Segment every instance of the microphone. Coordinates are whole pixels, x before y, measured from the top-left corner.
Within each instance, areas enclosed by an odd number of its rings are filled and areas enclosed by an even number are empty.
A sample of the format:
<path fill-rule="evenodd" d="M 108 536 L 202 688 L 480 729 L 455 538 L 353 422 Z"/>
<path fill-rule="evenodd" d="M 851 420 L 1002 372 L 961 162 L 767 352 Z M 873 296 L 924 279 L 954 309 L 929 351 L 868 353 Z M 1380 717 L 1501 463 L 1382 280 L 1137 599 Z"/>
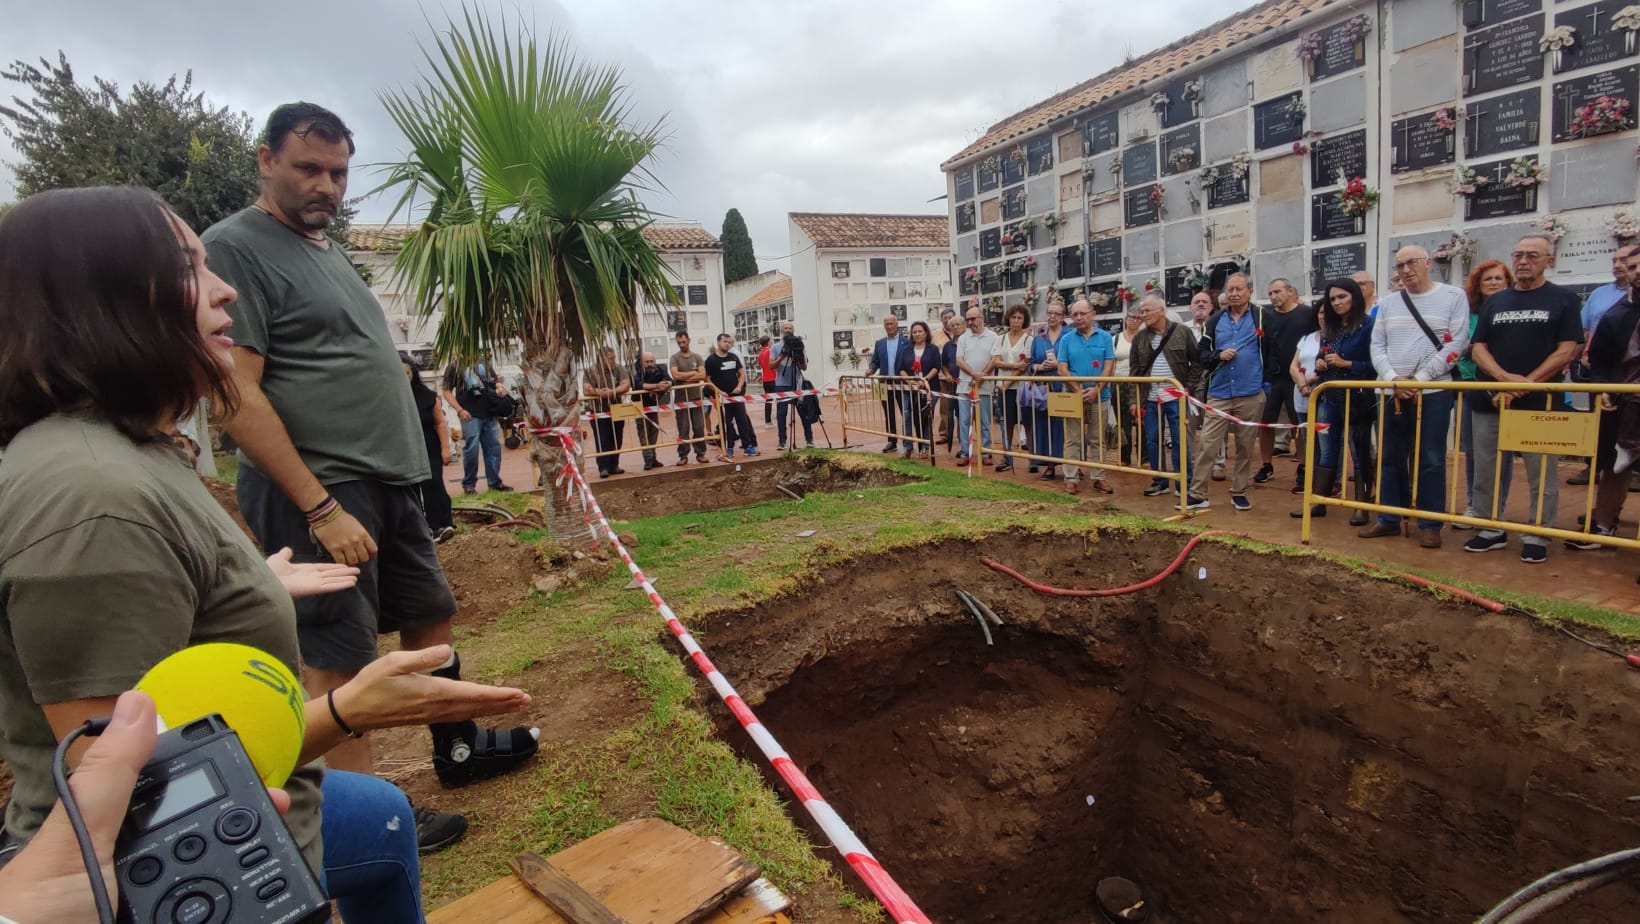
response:
<path fill-rule="evenodd" d="M 229 643 L 212 643 L 181 649 L 161 661 L 146 673 L 134 688 L 148 694 L 155 702 L 159 719 L 173 729 L 217 712 L 237 734 L 253 766 L 265 786 L 281 787 L 295 769 L 305 735 L 305 693 L 297 679 L 279 659 L 255 647 Z"/>

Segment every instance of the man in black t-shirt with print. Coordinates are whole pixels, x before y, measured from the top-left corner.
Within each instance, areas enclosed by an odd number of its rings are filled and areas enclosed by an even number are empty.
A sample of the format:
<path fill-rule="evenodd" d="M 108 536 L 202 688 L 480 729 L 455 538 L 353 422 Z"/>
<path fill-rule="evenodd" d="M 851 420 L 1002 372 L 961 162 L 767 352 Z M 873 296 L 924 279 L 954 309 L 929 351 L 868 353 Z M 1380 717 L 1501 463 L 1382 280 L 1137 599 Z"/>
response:
<path fill-rule="evenodd" d="M 1581 350 L 1583 335 L 1580 300 L 1573 292 L 1546 281 L 1545 274 L 1553 262 L 1553 244 L 1546 238 L 1534 235 L 1521 238 L 1511 254 L 1516 284 L 1487 298 L 1470 342 L 1479 381 L 1512 382 L 1546 382 L 1556 380 Z M 1476 402 L 1472 438 L 1475 457 L 1475 507 L 1483 517 L 1492 517 L 1500 405 L 1516 410 L 1548 410 L 1551 394 L 1493 393 L 1493 400 Z M 1529 503 L 1535 506 L 1529 522 L 1552 526 L 1557 512 L 1559 482 L 1552 457 L 1539 453 L 1522 453 L 1529 484 Z M 1507 534 L 1499 530 L 1482 530 L 1463 547 L 1468 552 L 1484 552 L 1507 547 Z M 1532 564 L 1546 561 L 1548 539 L 1532 535 L 1524 536 L 1521 561 Z M 1540 481 L 1543 494 L 1539 505 Z"/>
<path fill-rule="evenodd" d="M 704 362 L 708 379 L 721 396 L 744 396 L 746 385 L 745 363 L 738 354 L 732 352 L 733 338 L 728 333 L 720 333 L 713 351 Z M 748 457 L 759 456 L 756 437 L 744 403 L 723 401 L 721 418 L 724 429 L 724 451 L 716 461 L 731 461 L 734 457 L 734 447 L 737 435 Z"/>
<path fill-rule="evenodd" d="M 1302 302 L 1298 292 L 1288 279 L 1279 277 L 1271 281 L 1268 291 L 1272 308 L 1262 312 L 1260 319 L 1265 378 L 1269 385 L 1261 417 L 1262 424 L 1277 424 L 1284 415 L 1288 424 L 1298 424 L 1298 418 L 1289 369 L 1301 338 L 1319 329 L 1315 310 Z M 1262 485 L 1274 476 L 1273 462 L 1277 441 L 1277 430 L 1265 428 L 1258 433 L 1261 466 L 1252 480 Z M 1282 454 L 1291 451 L 1284 445 Z M 1284 436 L 1296 431 L 1283 431 Z"/>

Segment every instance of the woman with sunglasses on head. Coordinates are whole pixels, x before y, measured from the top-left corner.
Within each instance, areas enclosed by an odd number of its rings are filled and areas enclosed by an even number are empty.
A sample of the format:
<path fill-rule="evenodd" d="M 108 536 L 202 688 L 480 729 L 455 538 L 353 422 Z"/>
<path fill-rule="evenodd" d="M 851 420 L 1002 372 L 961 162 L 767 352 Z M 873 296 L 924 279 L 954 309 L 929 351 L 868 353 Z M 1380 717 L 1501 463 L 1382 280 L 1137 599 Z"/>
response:
<path fill-rule="evenodd" d="M 1312 361 L 1306 350 L 1295 356 L 1289 373 L 1305 398 L 1323 383 L 1331 381 L 1372 381 L 1374 374 L 1370 351 L 1373 323 L 1362 290 L 1351 278 L 1328 281 L 1324 293 Z M 1354 463 L 1356 501 L 1371 498 L 1373 473 L 1372 426 L 1375 416 L 1375 398 L 1368 389 L 1338 389 L 1322 391 L 1316 420 L 1326 428 L 1320 433 L 1312 489 L 1317 496 L 1330 496 L 1337 482 L 1338 466 L 1342 460 L 1344 440 L 1348 436 Z M 1362 525 L 1367 517 L 1365 511 L 1357 511 L 1351 525 Z M 1315 505 L 1311 516 L 1326 516 L 1326 506 Z M 1296 519 L 1303 516 L 1302 510 L 1291 513 Z"/>
<path fill-rule="evenodd" d="M 50 191 L 26 199 L 0 219 L 0 475 L 0 686 L 0 752 L 16 778 L 6 821 L 7 838 L 26 843 L 56 800 L 50 770 L 57 739 L 87 719 L 112 713 L 116 697 L 165 657 L 195 644 L 231 642 L 254 646 L 299 671 L 293 592 L 325 592 L 299 583 L 304 572 L 279 554 L 266 561 L 207 490 L 168 437 L 176 420 L 207 396 L 222 409 L 236 405 L 227 306 L 237 293 L 207 267 L 199 237 L 158 197 L 142 189 L 100 187 Z M 519 708 L 529 701 L 524 692 L 422 676 L 449 658 L 447 646 L 389 654 L 340 688 L 303 705 L 306 729 L 296 770 L 284 785 L 292 802 L 285 820 L 298 846 L 349 923 L 422 921 L 415 831 L 409 803 L 396 786 L 371 776 L 323 770 L 313 762 L 350 735 L 374 728 L 462 719 Z"/>

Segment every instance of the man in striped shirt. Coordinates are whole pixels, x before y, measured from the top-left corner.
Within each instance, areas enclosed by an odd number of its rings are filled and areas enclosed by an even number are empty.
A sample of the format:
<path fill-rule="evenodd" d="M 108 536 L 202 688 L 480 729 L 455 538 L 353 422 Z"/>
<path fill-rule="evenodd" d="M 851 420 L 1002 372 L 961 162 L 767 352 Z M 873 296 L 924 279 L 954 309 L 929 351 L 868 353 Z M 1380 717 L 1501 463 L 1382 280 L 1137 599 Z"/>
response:
<path fill-rule="evenodd" d="M 1379 504 L 1439 513 L 1444 507 L 1447 438 L 1455 392 L 1447 390 L 1422 390 L 1414 387 L 1418 382 L 1450 381 L 1452 366 L 1468 347 L 1469 300 L 1462 289 L 1430 280 L 1430 257 L 1423 247 L 1411 244 L 1397 251 L 1394 265 L 1402 291 L 1381 298 L 1372 335 L 1371 354 L 1377 379 L 1406 383 L 1381 396 L 1380 412 L 1384 415 L 1383 442 L 1380 453 Z M 1369 539 L 1400 534 L 1401 516 L 1381 512 L 1376 521 L 1357 535 Z M 1432 549 L 1441 547 L 1440 521 L 1419 518 L 1419 546 Z M 1415 505 L 1411 493 L 1415 474 L 1417 493 Z"/>

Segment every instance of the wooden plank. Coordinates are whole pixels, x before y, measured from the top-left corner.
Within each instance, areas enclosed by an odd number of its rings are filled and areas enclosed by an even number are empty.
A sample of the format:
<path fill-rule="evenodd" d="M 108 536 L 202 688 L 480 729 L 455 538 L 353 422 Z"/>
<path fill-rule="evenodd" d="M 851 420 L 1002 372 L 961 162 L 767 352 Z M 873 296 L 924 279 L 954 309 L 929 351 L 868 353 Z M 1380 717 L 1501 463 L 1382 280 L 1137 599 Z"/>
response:
<path fill-rule="evenodd" d="M 760 924 L 790 908 L 790 900 L 759 877 L 757 868 L 729 849 L 654 818 L 623 823 L 550 857 L 551 864 L 609 910 L 630 924 L 684 924 L 701 920 L 709 924 Z M 571 924 L 515 875 L 504 877 L 427 915 L 428 924 Z M 767 887 L 748 888 L 757 879 Z"/>
<path fill-rule="evenodd" d="M 711 842 L 658 819 L 646 818 L 624 823 L 553 855 L 552 864 L 582 886 L 588 893 L 631 924 L 689 924 L 704 917 L 759 876 L 758 869 L 729 848 Z"/>
<path fill-rule="evenodd" d="M 574 924 L 628 924 L 624 920 L 589 894 L 575 881 L 538 855 L 525 853 L 517 856 L 509 864 L 517 878 L 524 881 L 539 897 Z"/>

